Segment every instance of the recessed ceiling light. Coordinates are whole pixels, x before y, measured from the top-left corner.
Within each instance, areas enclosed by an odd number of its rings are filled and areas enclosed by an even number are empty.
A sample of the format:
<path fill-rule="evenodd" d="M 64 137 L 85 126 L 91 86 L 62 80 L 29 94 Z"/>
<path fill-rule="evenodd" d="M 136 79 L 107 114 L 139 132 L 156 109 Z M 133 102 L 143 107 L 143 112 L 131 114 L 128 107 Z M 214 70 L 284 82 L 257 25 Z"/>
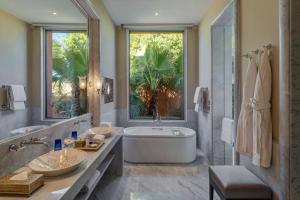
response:
<path fill-rule="evenodd" d="M 57 15 L 57 13 L 56 12 L 52 12 L 53 15 Z"/>
<path fill-rule="evenodd" d="M 160 14 L 157 12 L 155 12 L 155 16 L 158 16 Z"/>

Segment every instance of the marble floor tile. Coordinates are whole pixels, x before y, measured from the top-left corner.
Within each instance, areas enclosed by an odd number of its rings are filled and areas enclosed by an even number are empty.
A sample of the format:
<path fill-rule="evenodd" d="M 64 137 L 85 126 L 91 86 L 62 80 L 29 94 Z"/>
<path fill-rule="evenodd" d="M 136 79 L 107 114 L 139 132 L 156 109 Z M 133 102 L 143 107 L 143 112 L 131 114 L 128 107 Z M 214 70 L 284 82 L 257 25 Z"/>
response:
<path fill-rule="evenodd" d="M 97 186 L 90 200 L 208 200 L 208 166 L 204 160 L 200 156 L 196 162 L 187 165 L 163 164 L 132 164 L 126 163 L 124 167 L 124 173 L 122 177 L 117 177 L 107 174 L 103 178 Z"/>

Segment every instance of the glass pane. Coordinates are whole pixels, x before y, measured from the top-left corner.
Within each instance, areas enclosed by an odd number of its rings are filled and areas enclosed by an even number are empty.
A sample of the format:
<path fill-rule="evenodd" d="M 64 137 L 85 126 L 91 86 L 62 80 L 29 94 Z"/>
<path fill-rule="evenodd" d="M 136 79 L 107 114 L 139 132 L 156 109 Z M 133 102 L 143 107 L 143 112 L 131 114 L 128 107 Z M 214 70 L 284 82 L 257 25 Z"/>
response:
<path fill-rule="evenodd" d="M 77 32 L 47 31 L 46 34 L 46 97 L 46 118 L 68 118 L 82 114 L 86 112 L 86 87 L 79 87 L 79 78 L 81 78 L 81 86 L 87 86 L 82 81 L 87 76 L 88 68 L 88 41 L 86 32 Z"/>
<path fill-rule="evenodd" d="M 130 88 L 130 103 L 129 107 L 130 113 L 130 119 L 152 119 L 157 113 L 165 120 L 184 120 L 184 78 L 183 55 L 183 32 L 130 32 L 130 78 L 129 82 Z"/>

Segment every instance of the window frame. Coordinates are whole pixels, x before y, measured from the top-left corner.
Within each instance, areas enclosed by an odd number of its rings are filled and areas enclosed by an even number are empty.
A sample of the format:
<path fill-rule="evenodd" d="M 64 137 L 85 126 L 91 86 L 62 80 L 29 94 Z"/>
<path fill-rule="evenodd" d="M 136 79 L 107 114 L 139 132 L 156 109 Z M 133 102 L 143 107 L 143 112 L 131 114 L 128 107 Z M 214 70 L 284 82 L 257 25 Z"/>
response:
<path fill-rule="evenodd" d="M 130 95 L 129 91 L 130 85 L 130 33 L 133 32 L 143 32 L 147 33 L 156 32 L 169 33 L 167 32 L 174 33 L 182 33 L 183 35 L 183 64 L 184 72 L 183 76 L 184 82 L 184 108 L 183 119 L 169 120 L 171 119 L 165 120 L 161 119 L 161 122 L 171 123 L 178 122 L 188 122 L 187 117 L 187 33 L 186 28 L 182 28 L 184 29 L 180 29 L 156 30 L 157 29 L 151 30 L 143 29 L 139 30 L 133 29 L 127 29 L 126 32 L 126 67 L 127 75 L 126 79 L 127 83 L 127 98 L 127 109 L 126 107 L 127 122 L 140 123 L 146 123 L 153 122 L 153 120 L 151 119 L 131 119 L 130 116 Z"/>
<path fill-rule="evenodd" d="M 49 118 L 47 115 L 47 110 L 46 112 L 47 106 L 47 55 L 47 33 L 48 31 L 57 32 L 61 32 L 65 33 L 70 32 L 86 32 L 86 33 L 88 37 L 88 28 L 84 25 L 73 26 L 73 25 L 67 26 L 69 25 L 66 25 L 62 26 L 46 26 L 42 28 L 41 32 L 41 46 L 40 44 L 41 50 L 41 101 L 41 121 L 57 122 L 70 119 L 72 118 Z"/>

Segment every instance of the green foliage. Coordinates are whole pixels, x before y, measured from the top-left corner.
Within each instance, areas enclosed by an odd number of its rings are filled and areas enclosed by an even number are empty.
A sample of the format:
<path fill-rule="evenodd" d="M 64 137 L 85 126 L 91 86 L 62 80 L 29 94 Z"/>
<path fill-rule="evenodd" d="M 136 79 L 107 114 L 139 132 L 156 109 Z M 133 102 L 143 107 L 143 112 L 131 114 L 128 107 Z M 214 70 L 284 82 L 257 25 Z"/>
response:
<path fill-rule="evenodd" d="M 52 78 L 53 76 L 53 81 L 61 86 L 63 82 L 79 83 L 78 82 L 77 76 L 84 76 L 87 74 L 88 58 L 88 48 L 87 35 L 84 33 L 68 33 L 66 39 L 62 41 L 53 41 L 52 45 L 52 51 L 53 73 Z"/>
<path fill-rule="evenodd" d="M 53 101 L 53 107 L 57 109 L 63 117 L 70 117 L 75 116 L 80 114 L 79 95 L 79 85 L 78 76 L 86 76 L 88 71 L 88 39 L 86 33 L 67 33 L 66 39 L 62 40 L 53 40 L 52 45 L 52 58 L 53 68 L 52 75 L 53 87 L 58 89 L 53 91 L 54 98 Z M 66 96 L 63 92 L 65 83 L 71 84 L 72 88 L 72 93 L 74 94 L 72 98 Z"/>
<path fill-rule="evenodd" d="M 130 103 L 131 107 L 130 112 L 132 118 L 148 115 L 152 112 L 150 110 L 157 107 L 157 100 L 157 95 L 159 91 L 173 91 L 174 93 L 178 93 L 182 92 L 183 86 L 183 75 L 184 71 L 183 66 L 183 33 L 130 33 L 130 90 L 131 88 L 130 97 Z"/>

